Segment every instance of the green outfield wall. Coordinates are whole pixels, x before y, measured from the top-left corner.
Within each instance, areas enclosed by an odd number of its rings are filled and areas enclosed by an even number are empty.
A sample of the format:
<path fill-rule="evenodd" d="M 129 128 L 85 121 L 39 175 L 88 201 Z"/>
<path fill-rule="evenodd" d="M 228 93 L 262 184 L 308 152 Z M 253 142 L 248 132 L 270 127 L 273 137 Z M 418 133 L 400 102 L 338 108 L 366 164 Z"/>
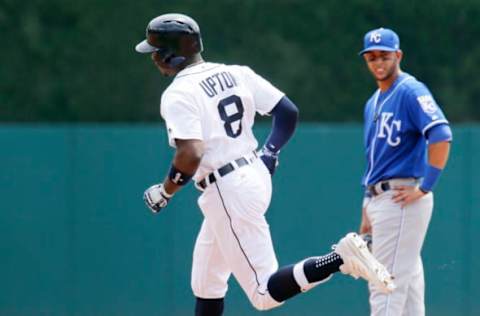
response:
<path fill-rule="evenodd" d="M 339 0 L 224 0 L 220 1 L 194 0 L 161 1 L 157 0 L 81 0 L 1 0 L 0 5 L 0 37 L 5 44 L 0 51 L 0 122 L 155 122 L 158 117 L 158 105 L 161 93 L 171 81 L 157 72 L 149 57 L 135 52 L 134 46 L 144 38 L 147 24 L 154 17 L 169 12 L 190 14 L 200 25 L 204 47 L 203 56 L 206 60 L 222 63 L 248 65 L 283 91 L 302 109 L 300 115 L 302 121 L 323 121 L 348 122 L 361 120 L 364 103 L 377 87 L 358 52 L 362 49 L 364 33 L 378 27 L 390 27 L 399 34 L 403 53 L 402 68 L 426 84 L 450 121 L 480 121 L 478 64 L 480 60 L 480 4 L 479 0 L 428 0 L 416 1 L 394 0 L 351 0 L 342 2 L 339 9 Z"/>
<path fill-rule="evenodd" d="M 189 282 L 193 244 L 201 222 L 201 215 L 196 204 L 198 193 L 191 185 L 178 194 L 161 214 L 154 216 L 143 205 L 142 194 L 145 188 L 163 178 L 173 152 L 167 146 L 163 125 L 7 125 L 0 126 L 0 316 L 73 315 L 193 315 L 193 301 Z M 364 163 L 362 152 L 362 134 L 360 125 L 345 125 L 303 124 L 283 152 L 279 168 L 274 178 L 273 202 L 267 214 L 280 264 L 288 264 L 307 256 L 326 253 L 341 235 L 359 227 L 361 192 L 359 183 Z M 427 316 L 480 315 L 480 253 L 478 229 L 480 222 L 480 192 L 478 184 L 480 177 L 480 126 L 453 126 L 455 140 L 449 164 L 436 190 L 435 209 L 423 252 L 427 285 L 426 294 Z M 304 295 L 298 296 L 277 310 L 269 311 L 265 315 L 368 315 L 367 288 L 365 283 L 337 274 L 331 281 Z M 250 305 L 233 278 L 226 301 L 225 316 L 260 315 Z M 259 138 L 263 139 L 269 130 L 267 125 L 255 130 Z"/>

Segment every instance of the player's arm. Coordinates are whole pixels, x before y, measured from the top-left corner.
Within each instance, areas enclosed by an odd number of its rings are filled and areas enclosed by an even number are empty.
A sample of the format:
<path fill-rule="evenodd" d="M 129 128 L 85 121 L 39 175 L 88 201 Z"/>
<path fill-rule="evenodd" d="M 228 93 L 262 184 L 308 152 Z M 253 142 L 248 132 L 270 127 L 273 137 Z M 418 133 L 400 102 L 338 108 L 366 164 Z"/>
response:
<path fill-rule="evenodd" d="M 437 182 L 440 175 L 445 167 L 448 160 L 452 137 L 452 133 L 450 127 L 445 124 L 434 126 L 427 134 L 427 138 L 429 142 L 428 149 L 428 164 L 424 179 L 420 186 L 420 190 L 425 193 L 432 191 Z"/>
<path fill-rule="evenodd" d="M 169 173 L 166 177 L 163 183 L 166 192 L 171 195 L 175 193 L 192 178 L 199 166 L 203 153 L 203 143 L 201 140 L 191 139 L 187 140 L 175 139 L 176 146 L 176 150 Z"/>
<path fill-rule="evenodd" d="M 203 143 L 201 140 L 191 139 L 175 139 L 176 151 L 169 171 L 163 183 L 154 185 L 145 191 L 144 196 L 145 202 L 152 212 L 157 213 L 168 204 L 168 202 L 181 187 L 188 183 L 195 173 L 199 166 L 203 153 Z"/>
<path fill-rule="evenodd" d="M 449 141 L 442 141 L 442 142 L 430 144 L 428 146 L 428 161 L 429 165 L 433 167 L 441 170 L 444 169 L 447 163 L 449 155 L 450 147 L 451 146 Z"/>
<path fill-rule="evenodd" d="M 288 97 L 283 96 L 270 112 L 273 118 L 271 131 L 261 151 L 261 158 L 269 170 L 272 176 L 278 163 L 278 155 L 281 149 L 288 141 L 292 136 L 296 128 L 298 120 L 299 112 L 296 106 Z"/>
<path fill-rule="evenodd" d="M 441 174 L 447 163 L 452 139 L 452 133 L 448 124 L 441 124 L 433 127 L 427 131 L 426 136 L 429 144 L 428 147 L 428 162 L 424 178 L 419 187 L 412 189 L 412 187 L 402 186 L 398 187 L 394 197 L 394 201 L 403 205 L 405 205 L 412 202 L 433 190 L 438 181 Z"/>

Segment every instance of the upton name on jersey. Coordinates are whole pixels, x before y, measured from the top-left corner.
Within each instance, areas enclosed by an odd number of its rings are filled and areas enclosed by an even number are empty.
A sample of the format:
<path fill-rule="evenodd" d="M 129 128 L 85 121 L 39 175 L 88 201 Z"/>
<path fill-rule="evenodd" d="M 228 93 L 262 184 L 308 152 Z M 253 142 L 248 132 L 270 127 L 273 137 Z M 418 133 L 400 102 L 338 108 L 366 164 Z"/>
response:
<path fill-rule="evenodd" d="M 203 79 L 199 83 L 203 90 L 207 95 L 209 97 L 213 97 L 219 94 L 216 90 L 220 89 L 219 91 L 223 92 L 227 89 L 237 86 L 235 79 L 228 71 L 222 71 L 224 72 L 214 74 Z"/>

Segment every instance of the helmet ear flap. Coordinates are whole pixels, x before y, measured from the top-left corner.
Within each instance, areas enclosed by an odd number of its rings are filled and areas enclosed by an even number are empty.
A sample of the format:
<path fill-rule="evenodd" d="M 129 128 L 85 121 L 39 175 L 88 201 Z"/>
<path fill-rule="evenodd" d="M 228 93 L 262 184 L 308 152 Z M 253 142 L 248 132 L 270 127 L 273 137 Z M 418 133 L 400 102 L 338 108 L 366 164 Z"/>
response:
<path fill-rule="evenodd" d="M 182 56 L 173 56 L 166 61 L 168 65 L 174 68 L 178 66 L 187 60 L 186 59 L 186 58 Z"/>

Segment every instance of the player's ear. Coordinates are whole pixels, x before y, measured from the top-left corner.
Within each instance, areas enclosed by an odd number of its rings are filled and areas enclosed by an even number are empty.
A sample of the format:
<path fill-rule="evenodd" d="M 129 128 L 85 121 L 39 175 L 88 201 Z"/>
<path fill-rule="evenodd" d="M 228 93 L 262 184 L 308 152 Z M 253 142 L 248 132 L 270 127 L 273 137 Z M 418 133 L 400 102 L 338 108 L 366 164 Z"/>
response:
<path fill-rule="evenodd" d="M 403 57 L 403 51 L 401 50 L 397 50 L 396 53 L 398 61 L 401 62 L 401 61 Z"/>

